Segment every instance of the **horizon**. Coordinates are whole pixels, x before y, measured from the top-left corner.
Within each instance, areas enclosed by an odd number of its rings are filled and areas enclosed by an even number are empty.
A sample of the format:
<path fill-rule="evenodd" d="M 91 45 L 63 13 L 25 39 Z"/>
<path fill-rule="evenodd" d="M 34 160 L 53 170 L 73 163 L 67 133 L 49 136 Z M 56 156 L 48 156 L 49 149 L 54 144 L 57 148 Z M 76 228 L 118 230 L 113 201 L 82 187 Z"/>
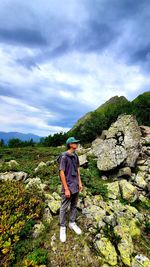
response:
<path fill-rule="evenodd" d="M 0 5 L 0 62 L 1 66 L 0 71 L 0 122 L 1 126 L 0 131 L 5 132 L 17 132 L 27 134 L 33 134 L 43 137 L 61 132 L 68 132 L 78 120 L 87 113 L 94 110 L 114 96 L 125 96 L 130 102 L 140 94 L 149 91 L 150 86 L 150 80 L 149 69 L 150 63 L 149 50 L 150 36 L 148 35 L 150 24 L 149 16 L 150 12 L 150 2 L 146 0 L 134 2 L 130 0 L 116 0 L 112 1 L 104 0 L 79 0 L 65 0 L 61 2 L 57 0 L 44 1 L 34 0 L 30 2 L 15 0 L 1 0 Z"/>

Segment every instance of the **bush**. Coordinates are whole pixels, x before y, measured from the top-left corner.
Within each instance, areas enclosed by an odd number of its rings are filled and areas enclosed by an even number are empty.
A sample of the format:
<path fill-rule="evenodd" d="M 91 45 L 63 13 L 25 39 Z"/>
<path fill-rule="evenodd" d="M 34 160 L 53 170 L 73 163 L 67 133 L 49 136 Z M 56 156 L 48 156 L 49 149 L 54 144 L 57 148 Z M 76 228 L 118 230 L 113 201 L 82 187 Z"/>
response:
<path fill-rule="evenodd" d="M 81 174 L 81 180 L 83 181 L 83 185 L 84 185 L 89 188 L 91 192 L 93 195 L 98 194 L 103 195 L 101 196 L 105 199 L 103 200 L 107 200 L 108 192 L 107 187 L 104 183 L 101 178 L 101 173 L 99 169 L 97 168 L 97 164 L 93 156 L 89 156 L 91 157 L 88 157 L 89 163 L 88 168 L 86 169 L 81 168 L 80 172 Z"/>
<path fill-rule="evenodd" d="M 45 251 L 47 250 L 40 248 L 38 248 L 36 249 L 28 255 L 27 259 L 28 257 L 28 261 L 29 260 L 34 264 L 46 264 L 47 260 L 48 251 Z"/>
<path fill-rule="evenodd" d="M 0 215 L 1 213 L 0 222 L 0 260 L 3 264 L 3 266 L 11 266 L 11 263 L 14 262 L 17 256 L 15 252 L 15 247 L 22 239 L 27 238 L 34 224 L 35 220 L 41 218 L 43 213 L 44 205 L 44 197 L 39 193 L 33 191 L 35 190 L 26 189 L 24 184 L 19 181 L 0 181 Z"/>

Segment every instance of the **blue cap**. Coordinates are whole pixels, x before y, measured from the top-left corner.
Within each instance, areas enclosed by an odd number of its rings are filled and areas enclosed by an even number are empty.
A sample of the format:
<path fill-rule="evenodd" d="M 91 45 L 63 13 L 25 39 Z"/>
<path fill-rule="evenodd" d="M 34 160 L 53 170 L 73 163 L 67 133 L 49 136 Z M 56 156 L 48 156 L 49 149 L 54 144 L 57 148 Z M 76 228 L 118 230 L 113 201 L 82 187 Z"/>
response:
<path fill-rule="evenodd" d="M 79 143 L 81 141 L 74 138 L 76 137 L 70 137 L 66 140 L 66 144 L 75 143 Z"/>

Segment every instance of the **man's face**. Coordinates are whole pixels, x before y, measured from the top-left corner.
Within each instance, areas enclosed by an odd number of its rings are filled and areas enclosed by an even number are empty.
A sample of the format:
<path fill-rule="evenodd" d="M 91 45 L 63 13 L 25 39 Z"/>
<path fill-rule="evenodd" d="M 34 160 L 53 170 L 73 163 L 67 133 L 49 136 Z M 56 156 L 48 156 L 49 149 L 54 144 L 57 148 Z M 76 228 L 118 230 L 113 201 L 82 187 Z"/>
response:
<path fill-rule="evenodd" d="M 71 148 L 76 149 L 78 147 L 78 143 L 71 143 L 70 146 Z"/>

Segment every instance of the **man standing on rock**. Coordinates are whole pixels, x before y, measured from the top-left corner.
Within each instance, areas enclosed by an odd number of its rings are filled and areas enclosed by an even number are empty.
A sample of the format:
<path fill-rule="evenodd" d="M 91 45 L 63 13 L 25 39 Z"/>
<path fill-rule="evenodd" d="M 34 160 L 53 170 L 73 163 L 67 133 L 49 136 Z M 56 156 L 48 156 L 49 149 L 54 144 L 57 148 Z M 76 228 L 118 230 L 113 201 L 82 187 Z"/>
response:
<path fill-rule="evenodd" d="M 62 199 L 61 204 L 59 216 L 60 224 L 60 238 L 61 242 L 65 242 L 66 240 L 66 213 L 69 203 L 70 205 L 70 213 L 69 224 L 69 228 L 74 230 L 77 234 L 81 234 L 82 232 L 80 228 L 77 225 L 75 221 L 76 217 L 76 210 L 79 194 L 79 192 L 83 189 L 82 184 L 80 176 L 79 163 L 79 159 L 77 154 L 75 151 L 78 146 L 79 141 L 81 140 L 78 140 L 73 137 L 69 137 L 66 142 L 67 147 L 67 151 L 65 151 L 61 157 L 59 167 L 59 173 L 61 180 L 62 183 L 61 194 Z"/>

